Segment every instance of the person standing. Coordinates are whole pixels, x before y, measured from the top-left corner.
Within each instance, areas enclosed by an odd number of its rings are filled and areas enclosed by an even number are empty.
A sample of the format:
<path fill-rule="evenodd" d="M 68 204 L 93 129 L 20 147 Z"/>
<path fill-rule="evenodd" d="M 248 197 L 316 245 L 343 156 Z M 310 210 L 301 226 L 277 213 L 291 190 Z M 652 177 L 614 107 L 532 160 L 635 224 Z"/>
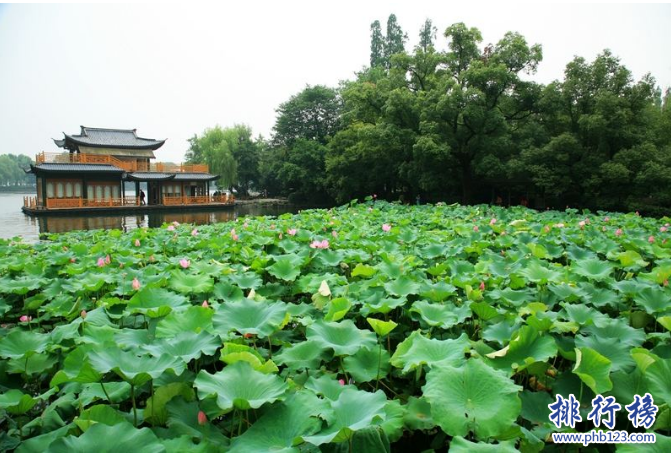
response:
<path fill-rule="evenodd" d="M 144 191 L 141 190 L 140 193 L 140 205 L 144 205 L 146 204 L 145 199 L 145 195 Z"/>

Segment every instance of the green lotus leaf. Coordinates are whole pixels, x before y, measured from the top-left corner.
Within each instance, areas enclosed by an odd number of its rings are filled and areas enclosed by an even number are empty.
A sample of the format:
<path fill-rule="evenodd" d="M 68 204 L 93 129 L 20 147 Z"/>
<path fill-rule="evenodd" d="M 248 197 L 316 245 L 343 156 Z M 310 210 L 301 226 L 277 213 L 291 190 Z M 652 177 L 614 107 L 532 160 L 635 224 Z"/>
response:
<path fill-rule="evenodd" d="M 653 314 L 668 311 L 671 307 L 671 292 L 665 291 L 659 287 L 648 287 L 637 292 L 633 299 L 636 303 L 644 308 L 649 314 Z"/>
<path fill-rule="evenodd" d="M 333 299 L 328 303 L 328 310 L 324 317 L 325 321 L 338 321 L 345 317 L 352 305 L 350 301 L 346 298 L 342 297 L 337 298 Z"/>
<path fill-rule="evenodd" d="M 200 333 L 190 332 L 182 332 L 170 338 L 159 340 L 152 344 L 145 345 L 144 349 L 152 355 L 156 357 L 166 354 L 170 356 L 181 358 L 187 365 L 191 360 L 200 358 L 202 354 L 212 356 L 221 345 L 220 339 L 202 330 Z"/>
<path fill-rule="evenodd" d="M 356 389 L 355 386 L 348 384 L 342 384 L 338 379 L 337 381 L 335 375 L 329 375 L 325 374 L 315 378 L 314 376 L 310 376 L 304 385 L 304 388 L 310 390 L 316 394 L 321 395 L 327 399 L 332 401 L 336 401 L 345 389 Z"/>
<path fill-rule="evenodd" d="M 175 375 L 179 375 L 184 371 L 185 365 L 183 360 L 166 354 L 156 357 L 145 355 L 140 356 L 133 352 L 111 347 L 108 347 L 97 350 L 93 350 L 89 355 L 89 360 L 93 369 L 102 374 L 113 371 L 123 379 L 133 385 L 137 386 L 145 383 L 152 379 L 156 379 L 168 370 L 172 370 Z"/>
<path fill-rule="evenodd" d="M 608 279 L 613 271 L 613 266 L 611 263 L 597 259 L 578 260 L 572 267 L 572 270 L 579 275 L 583 276 L 591 280 L 600 281 Z"/>
<path fill-rule="evenodd" d="M 3 409 L 12 414 L 24 414 L 34 407 L 37 404 L 38 400 L 16 389 L 12 389 L 0 395 L 0 409 Z"/>
<path fill-rule="evenodd" d="M 111 403 L 117 404 L 130 398 L 130 384 L 121 380 L 120 382 L 90 383 L 84 384 L 77 400 L 77 403 L 84 407 L 85 407 L 95 401 L 107 401 Z"/>
<path fill-rule="evenodd" d="M 104 453 L 126 453 L 137 450 L 140 445 L 142 451 L 148 453 L 163 453 L 165 449 L 153 432 L 147 428 L 137 429 L 128 422 L 122 422 L 111 426 L 101 423 L 95 424 L 79 437 L 71 436 L 60 438 L 50 445 L 45 453 L 85 453 L 93 451 Z"/>
<path fill-rule="evenodd" d="M 378 313 L 387 314 L 397 307 L 401 307 L 408 301 L 404 298 L 376 298 L 374 301 L 366 302 L 361 310 L 361 315 L 367 316 L 372 313 Z"/>
<path fill-rule="evenodd" d="M 614 258 L 620 261 L 620 264 L 624 267 L 633 267 L 638 268 L 645 267 L 649 264 L 642 257 L 639 253 L 633 250 L 629 250 L 617 254 Z"/>
<path fill-rule="evenodd" d="M 377 271 L 377 269 L 371 266 L 360 263 L 358 263 L 352 271 L 352 277 L 362 277 L 369 278 L 373 276 Z"/>
<path fill-rule="evenodd" d="M 332 414 L 329 418 L 329 426 L 313 435 L 303 436 L 305 441 L 317 446 L 332 442 L 344 442 L 350 439 L 355 432 L 369 427 L 384 420 L 385 415 L 386 395 L 381 391 L 372 393 L 351 389 L 345 389 L 336 401 L 331 403 Z"/>
<path fill-rule="evenodd" d="M 293 259 L 287 258 L 281 258 L 272 265 L 266 268 L 269 273 L 275 277 L 282 280 L 287 281 L 294 281 L 301 273 L 299 265 L 295 263 Z"/>
<path fill-rule="evenodd" d="M 457 436 L 452 439 L 450 443 L 450 447 L 449 451 L 453 453 L 499 453 L 497 452 L 506 453 L 517 453 L 518 451 L 515 447 L 515 440 L 501 442 L 496 444 L 481 442 L 475 443 L 467 440 L 462 437 Z"/>
<path fill-rule="evenodd" d="M 0 284 L 1 292 L 7 294 L 25 295 L 29 292 L 37 289 L 41 287 L 42 283 L 41 279 L 31 277 L 23 278 L 0 278 Z"/>
<path fill-rule="evenodd" d="M 281 302 L 268 302 L 264 301 L 260 302 L 245 298 L 239 302 L 233 302 L 221 304 L 213 318 L 213 324 L 215 331 L 225 335 L 232 331 L 236 331 L 241 334 L 251 334 L 266 337 L 279 329 L 284 322 L 287 311 L 287 305 Z"/>
<path fill-rule="evenodd" d="M 189 384 L 182 382 L 175 382 L 159 387 L 153 390 L 153 395 L 147 400 L 144 415 L 145 420 L 153 425 L 166 425 L 169 415 L 166 405 L 174 398 L 178 396 L 182 397 L 187 401 L 193 401 L 195 398 L 195 393 Z"/>
<path fill-rule="evenodd" d="M 15 359 L 10 359 L 7 363 L 7 373 L 18 373 L 30 376 L 36 374 L 41 374 L 52 369 L 53 366 L 59 362 L 58 357 L 44 353 L 42 354 L 35 354 L 28 356 L 24 359 L 23 358 Z"/>
<path fill-rule="evenodd" d="M 71 425 L 66 425 L 52 431 L 24 440 L 15 451 L 18 453 L 41 453 L 46 451 L 49 446 L 56 440 L 67 435 L 72 428 Z"/>
<path fill-rule="evenodd" d="M 320 262 L 325 266 L 338 266 L 342 261 L 344 257 L 343 252 L 336 250 L 323 250 L 316 256 L 316 260 Z"/>
<path fill-rule="evenodd" d="M 213 288 L 213 279 L 207 275 L 194 274 L 190 274 L 180 271 L 174 271 L 171 273 L 170 284 L 171 288 L 183 294 L 198 294 L 210 292 Z"/>
<path fill-rule="evenodd" d="M 390 354 L 385 350 L 379 346 L 371 349 L 367 348 L 362 348 L 353 355 L 344 358 L 344 370 L 354 378 L 356 382 L 368 382 L 386 377 L 391 368 L 390 362 Z"/>
<path fill-rule="evenodd" d="M 313 369 L 318 368 L 321 362 L 326 359 L 325 349 L 321 343 L 316 341 L 304 341 L 283 347 L 281 351 L 273 356 L 277 363 L 285 365 L 291 370 Z"/>
<path fill-rule="evenodd" d="M 49 335 L 36 332 L 32 332 L 21 329 L 13 329 L 7 335 L 0 339 L 0 357 L 11 358 L 24 358 L 35 354 L 44 352 L 50 344 L 50 339 Z"/>
<path fill-rule="evenodd" d="M 208 331 L 212 329 L 212 319 L 215 312 L 211 309 L 198 306 L 192 306 L 183 311 L 171 313 L 157 323 L 155 336 L 158 338 L 171 338 L 183 332 L 192 332 L 199 333 L 203 331 Z"/>
<path fill-rule="evenodd" d="M 364 347 L 372 348 L 376 343 L 376 338 L 374 333 L 370 331 L 358 329 L 351 320 L 345 320 L 338 322 L 328 322 L 320 320 L 307 327 L 306 334 L 307 340 L 315 341 L 325 349 L 331 348 L 337 356 L 351 355 L 355 354 L 358 350 Z"/>
<path fill-rule="evenodd" d="M 554 338 L 548 335 L 540 335 L 536 329 L 530 326 L 524 326 L 515 334 L 508 345 L 503 349 L 487 355 L 488 358 L 492 359 L 490 363 L 495 367 L 506 371 L 512 374 L 525 369 L 530 365 L 536 362 L 543 362 L 552 357 L 556 356 L 558 351 Z"/>
<path fill-rule="evenodd" d="M 267 374 L 254 370 L 250 364 L 242 360 L 231 365 L 226 366 L 223 371 L 213 374 L 203 371 L 197 374 L 194 384 L 198 391 L 199 398 L 203 399 L 214 396 L 220 409 L 224 411 L 229 411 L 235 408 L 240 410 L 255 409 L 266 403 L 271 403 L 282 398 L 288 386 L 281 378 L 274 374 Z"/>
<path fill-rule="evenodd" d="M 213 442 L 210 441 L 206 442 L 200 442 L 187 435 L 182 435 L 178 437 L 167 439 L 160 439 L 161 444 L 165 447 L 167 453 L 181 453 L 185 452 L 194 453 L 210 453 L 213 448 Z"/>
<path fill-rule="evenodd" d="M 656 360 L 646 368 L 644 373 L 646 382 L 649 390 L 655 399 L 655 404 L 659 405 L 663 402 L 667 404 L 671 404 L 671 359 L 660 359 L 662 358 Z"/>
<path fill-rule="evenodd" d="M 250 364 L 254 370 L 268 374 L 269 373 L 278 373 L 278 368 L 272 360 L 265 360 L 257 350 L 249 346 L 243 344 L 229 343 L 225 343 L 220 352 L 220 360 L 230 365 L 239 361 L 244 361 Z"/>
<path fill-rule="evenodd" d="M 55 374 L 51 380 L 50 385 L 52 387 L 58 386 L 66 382 L 75 382 L 84 383 L 99 382 L 103 376 L 93 368 L 88 360 L 88 356 L 93 347 L 92 345 L 84 345 L 76 348 L 69 352 L 63 361 L 63 367 Z"/>
<path fill-rule="evenodd" d="M 169 414 L 167 423 L 171 436 L 187 436 L 192 439 L 197 439 L 201 445 L 205 444 L 212 448 L 220 450 L 225 450 L 229 443 L 229 439 L 223 435 L 221 431 L 215 427 L 212 423 L 208 422 L 201 425 L 198 418 L 199 411 L 203 410 L 197 401 L 187 402 L 182 396 L 176 396 L 167 403 L 166 408 Z M 212 415 L 219 416 L 220 410 L 216 406 L 216 411 Z"/>
<path fill-rule="evenodd" d="M 665 316 L 657 318 L 657 322 L 661 325 L 666 329 L 670 331 L 671 331 L 671 316 Z"/>
<path fill-rule="evenodd" d="M 576 362 L 573 371 L 595 394 L 603 393 L 612 389 L 613 385 L 610 379 L 611 361 L 593 349 L 587 348 L 576 348 Z"/>
<path fill-rule="evenodd" d="M 129 301 L 127 306 L 131 313 L 141 313 L 153 318 L 162 317 L 168 315 L 174 309 L 186 306 L 188 302 L 185 297 L 162 288 L 156 288 L 146 287 L 136 292 Z"/>
<path fill-rule="evenodd" d="M 430 339 L 423 336 L 420 331 L 414 331 L 411 335 L 398 345 L 390 360 L 391 365 L 397 368 L 402 368 L 402 372 L 406 373 L 422 365 L 428 365 L 430 368 L 438 366 L 448 365 L 459 367 L 463 365 L 466 361 L 465 353 L 470 347 L 468 336 L 464 333 L 459 338 L 452 340 L 446 340 Z"/>
<path fill-rule="evenodd" d="M 490 342 L 497 342 L 502 345 L 509 341 L 515 331 L 519 329 L 519 325 L 507 320 L 503 320 L 495 324 L 488 325 L 484 330 L 482 334 L 483 339 Z"/>
<path fill-rule="evenodd" d="M 367 321 L 371 326 L 375 332 L 379 337 L 384 337 L 388 335 L 391 331 L 395 329 L 398 325 L 395 321 L 383 321 L 378 319 L 372 318 L 366 318 Z"/>
<path fill-rule="evenodd" d="M 113 408 L 107 405 L 94 405 L 81 412 L 81 414 L 73 420 L 82 432 L 86 432 L 90 427 L 98 423 L 101 423 L 109 426 L 113 426 L 120 423 L 126 422 L 125 417 L 119 412 Z"/>
<path fill-rule="evenodd" d="M 543 285 L 549 283 L 557 283 L 560 281 L 562 274 L 555 270 L 544 266 L 538 261 L 532 261 L 526 267 L 518 272 L 527 278 L 531 282 Z"/>
<path fill-rule="evenodd" d="M 405 426 L 412 430 L 428 430 L 436 426 L 431 415 L 431 407 L 427 400 L 423 397 L 409 397 L 403 420 Z"/>
<path fill-rule="evenodd" d="M 240 287 L 231 284 L 227 282 L 220 282 L 214 285 L 213 294 L 216 299 L 221 301 L 228 302 L 238 302 L 244 298 L 244 295 Z"/>
<path fill-rule="evenodd" d="M 487 321 L 494 319 L 500 315 L 499 311 L 487 302 L 483 301 L 484 302 L 472 302 L 470 305 L 470 310 L 482 320 Z"/>
<path fill-rule="evenodd" d="M 456 287 L 447 283 L 443 281 L 440 281 L 434 284 L 427 283 L 423 285 L 419 294 L 421 297 L 429 299 L 434 302 L 440 302 L 446 299 L 450 296 L 456 294 Z"/>
<path fill-rule="evenodd" d="M 514 423 L 521 411 L 521 402 L 517 393 L 522 389 L 516 385 L 501 372 L 493 369 L 480 360 L 470 359 L 462 367 L 442 366 L 432 368 L 426 375 L 426 384 L 422 387 L 424 396 L 431 406 L 431 412 L 434 422 L 451 436 L 465 436 L 472 431 L 478 439 L 486 439 L 502 434 Z"/>
<path fill-rule="evenodd" d="M 300 392 L 292 395 L 285 401 L 272 407 L 262 416 L 245 432 L 232 440 L 229 453 L 268 452 L 297 453 L 301 450 L 295 446 L 303 442 L 301 438 L 314 434 L 322 428 L 322 422 L 318 417 L 329 409 L 326 401 L 309 392 Z"/>
<path fill-rule="evenodd" d="M 413 303 L 412 308 L 408 311 L 411 313 L 418 313 L 422 319 L 430 326 L 439 327 L 446 330 L 458 324 L 464 313 L 464 310 L 460 310 L 448 303 L 444 304 L 430 302 L 426 300 L 420 300 Z M 464 316 L 461 322 L 466 318 Z M 470 310 L 467 309 L 470 315 Z"/>
<path fill-rule="evenodd" d="M 384 286 L 385 290 L 391 295 L 401 297 L 406 297 L 411 294 L 418 294 L 420 287 L 415 281 L 404 275 L 390 282 L 386 283 Z"/>
<path fill-rule="evenodd" d="M 246 289 L 258 289 L 263 283 L 262 279 L 256 273 L 252 272 L 246 272 L 242 273 L 235 273 L 229 275 L 230 280 L 234 282 L 239 288 Z"/>

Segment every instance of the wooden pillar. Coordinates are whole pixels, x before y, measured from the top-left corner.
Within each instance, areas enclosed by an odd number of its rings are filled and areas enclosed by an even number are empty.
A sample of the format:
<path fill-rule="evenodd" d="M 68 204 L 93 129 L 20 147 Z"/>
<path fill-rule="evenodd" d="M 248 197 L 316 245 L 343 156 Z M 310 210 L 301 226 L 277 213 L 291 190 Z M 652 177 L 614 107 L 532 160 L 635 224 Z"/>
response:
<path fill-rule="evenodd" d="M 137 204 L 139 203 L 140 191 L 140 185 L 139 181 L 136 181 L 135 184 L 135 203 Z"/>
<path fill-rule="evenodd" d="M 47 178 L 44 176 L 42 176 L 42 188 L 41 186 L 42 192 L 42 204 L 45 208 L 47 203 L 46 204 L 47 196 L 46 198 L 47 192 L 46 186 L 47 184 Z"/>

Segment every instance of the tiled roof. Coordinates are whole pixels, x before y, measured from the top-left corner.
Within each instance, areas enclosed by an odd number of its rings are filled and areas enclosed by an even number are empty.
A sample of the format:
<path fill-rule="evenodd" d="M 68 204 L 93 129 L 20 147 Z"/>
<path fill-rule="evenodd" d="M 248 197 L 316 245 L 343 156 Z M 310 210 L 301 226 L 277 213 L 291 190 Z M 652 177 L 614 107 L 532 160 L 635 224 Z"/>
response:
<path fill-rule="evenodd" d="M 31 170 L 37 169 L 38 171 L 59 172 L 99 172 L 122 173 L 124 172 L 124 170 L 109 164 L 91 164 L 69 163 L 42 163 L 37 165 L 31 165 Z"/>
<path fill-rule="evenodd" d="M 146 149 L 157 149 L 163 145 L 166 140 L 158 140 L 138 137 L 135 129 L 114 129 L 94 128 L 81 126 L 81 131 L 79 135 L 69 135 L 64 133 L 65 138 L 61 140 L 54 139 L 55 144 L 60 147 L 68 147 L 68 142 L 78 145 L 100 147 L 125 148 Z"/>
<path fill-rule="evenodd" d="M 218 179 L 218 176 L 207 173 L 176 173 L 174 179 L 184 181 L 209 181 L 213 180 Z"/>
<path fill-rule="evenodd" d="M 143 172 L 135 172 L 128 174 L 126 179 L 130 180 L 145 181 L 170 180 L 176 177 L 174 173 Z"/>

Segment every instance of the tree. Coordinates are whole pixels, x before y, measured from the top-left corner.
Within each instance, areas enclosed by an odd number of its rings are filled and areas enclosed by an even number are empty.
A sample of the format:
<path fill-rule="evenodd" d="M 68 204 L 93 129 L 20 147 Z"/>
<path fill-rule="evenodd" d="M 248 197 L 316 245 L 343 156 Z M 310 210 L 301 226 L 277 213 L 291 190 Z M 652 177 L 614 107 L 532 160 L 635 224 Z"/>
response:
<path fill-rule="evenodd" d="M 395 14 L 390 14 L 390 15 L 387 21 L 387 26 L 384 50 L 384 61 L 387 68 L 389 68 L 391 64 L 391 57 L 396 54 L 405 52 L 405 43 L 408 39 L 406 34 L 403 31 L 401 27 L 398 23 Z"/>
<path fill-rule="evenodd" d="M 189 147 L 185 155 L 185 159 L 186 163 L 191 164 L 200 164 L 205 162 L 205 157 L 201 148 L 200 148 L 197 134 L 195 134 L 187 140 L 189 143 Z"/>
<path fill-rule="evenodd" d="M 373 67 L 384 66 L 384 37 L 381 30 L 381 26 L 379 21 L 375 20 L 371 25 L 371 41 L 370 66 Z"/>
<path fill-rule="evenodd" d="M 425 53 L 429 51 L 429 48 L 434 46 L 434 41 L 436 38 L 437 33 L 437 29 L 432 23 L 431 19 L 426 19 L 420 30 L 419 37 L 419 41 L 418 48 L 425 52 Z"/>
<path fill-rule="evenodd" d="M 243 125 L 236 125 L 225 129 L 218 125 L 213 128 L 206 129 L 201 136 L 195 136 L 189 139 L 191 154 L 187 156 L 194 162 L 200 161 L 208 164 L 211 172 L 219 175 L 218 186 L 230 189 L 235 186 L 243 194 L 247 194 L 249 190 L 259 178 L 258 168 L 259 154 L 259 146 L 251 137 L 252 133 L 250 127 Z M 199 154 L 203 158 L 198 158 Z"/>
<path fill-rule="evenodd" d="M 314 140 L 323 145 L 333 136 L 340 126 L 340 102 L 339 97 L 335 89 L 319 85 L 312 87 L 308 85 L 305 89 L 285 102 L 278 106 L 276 123 L 273 129 L 274 133 L 272 141 L 275 146 L 291 146 L 298 139 Z"/>

